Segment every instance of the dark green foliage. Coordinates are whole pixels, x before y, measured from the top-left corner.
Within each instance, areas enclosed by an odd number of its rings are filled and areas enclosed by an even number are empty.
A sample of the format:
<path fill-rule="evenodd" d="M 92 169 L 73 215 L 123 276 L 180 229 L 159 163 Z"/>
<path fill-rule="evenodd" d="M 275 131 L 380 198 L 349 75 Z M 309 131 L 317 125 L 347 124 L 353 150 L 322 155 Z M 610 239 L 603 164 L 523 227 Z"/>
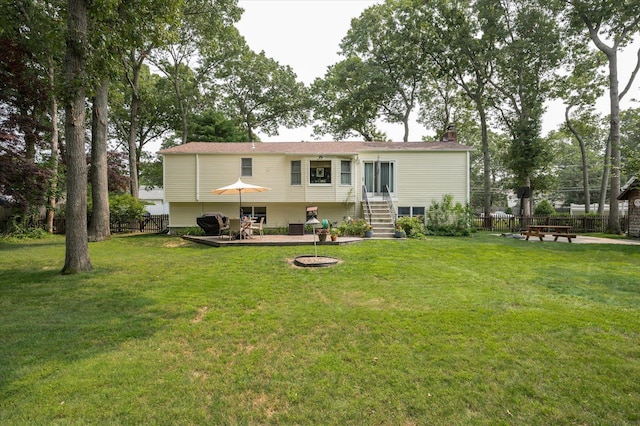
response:
<path fill-rule="evenodd" d="M 163 185 L 163 165 L 161 157 L 151 161 L 142 161 L 138 164 L 139 168 L 140 180 L 140 185 L 147 188 L 162 187 Z"/>
<path fill-rule="evenodd" d="M 198 114 L 193 114 L 190 119 L 188 141 L 193 142 L 249 142 L 246 131 L 235 122 L 229 119 L 221 112 L 208 110 Z"/>
<path fill-rule="evenodd" d="M 359 237 L 364 235 L 365 231 L 371 229 L 370 225 L 363 219 L 357 219 L 344 222 L 337 227 L 341 235 L 346 236 L 357 236 Z"/>
<path fill-rule="evenodd" d="M 553 215 L 556 213 L 554 208 L 548 200 L 544 199 L 542 201 L 537 204 L 534 210 L 534 214 L 536 215 L 547 216 Z"/>
<path fill-rule="evenodd" d="M 425 236 L 426 231 L 423 217 L 401 217 L 397 219 L 396 225 L 397 229 L 399 227 L 405 233 L 406 237 L 411 238 L 421 238 Z"/>
<path fill-rule="evenodd" d="M 129 194 L 124 194 L 122 195 L 114 195 L 109 198 L 110 210 L 110 217 L 113 222 L 124 222 L 138 220 L 142 219 L 146 211 L 145 206 L 149 204 L 149 203 L 136 199 Z"/>
<path fill-rule="evenodd" d="M 190 227 L 178 229 L 174 231 L 172 231 L 172 235 L 179 236 L 189 235 L 194 236 L 200 236 L 204 235 L 204 234 L 203 230 L 199 227 L 195 226 L 197 227 Z"/>
<path fill-rule="evenodd" d="M 15 240 L 34 239 L 40 239 L 49 235 L 45 230 L 33 224 L 31 220 L 26 216 L 15 216 L 6 222 L 2 221 L 4 229 L 0 229 L 1 234 L 0 239 L 7 241 Z"/>
<path fill-rule="evenodd" d="M 471 235 L 470 221 L 473 215 L 473 212 L 469 205 L 465 206 L 458 202 L 454 204 L 452 195 L 444 195 L 441 202 L 433 201 L 426 214 L 426 235 L 453 236 L 467 236 Z"/>

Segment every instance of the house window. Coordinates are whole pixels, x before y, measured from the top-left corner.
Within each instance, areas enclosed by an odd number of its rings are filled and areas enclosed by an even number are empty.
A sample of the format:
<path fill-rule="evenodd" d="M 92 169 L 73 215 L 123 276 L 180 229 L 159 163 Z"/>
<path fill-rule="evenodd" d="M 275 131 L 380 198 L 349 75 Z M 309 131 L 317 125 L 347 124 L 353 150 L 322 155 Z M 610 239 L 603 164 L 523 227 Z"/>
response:
<path fill-rule="evenodd" d="M 267 216 L 266 207 L 260 207 L 242 206 L 242 215 L 253 219 L 254 221 L 259 222 L 260 218 L 264 217 L 264 224 L 268 223 L 267 222 Z"/>
<path fill-rule="evenodd" d="M 241 161 L 241 176 L 246 177 L 251 177 L 252 175 L 252 158 L 242 158 Z"/>
<path fill-rule="evenodd" d="M 415 207 L 398 207 L 398 216 L 401 217 L 424 217 L 425 213 L 425 208 L 423 207 L 413 206 Z"/>
<path fill-rule="evenodd" d="M 341 184 L 344 185 L 351 185 L 351 161 L 349 160 L 341 160 Z"/>
<path fill-rule="evenodd" d="M 302 184 L 301 173 L 301 160 L 294 160 L 292 161 L 291 162 L 291 185 L 300 185 Z"/>
<path fill-rule="evenodd" d="M 331 161 L 327 160 L 322 161 L 310 161 L 310 184 L 322 184 L 331 183 Z"/>

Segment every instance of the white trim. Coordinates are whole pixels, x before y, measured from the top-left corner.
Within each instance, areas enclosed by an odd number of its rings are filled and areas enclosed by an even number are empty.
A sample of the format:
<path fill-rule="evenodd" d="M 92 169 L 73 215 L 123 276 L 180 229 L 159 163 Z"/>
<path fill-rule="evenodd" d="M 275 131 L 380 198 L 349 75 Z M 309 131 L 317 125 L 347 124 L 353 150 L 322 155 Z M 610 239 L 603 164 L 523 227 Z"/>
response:
<path fill-rule="evenodd" d="M 199 180 L 200 175 L 199 168 L 200 170 L 199 163 L 199 154 L 195 154 L 195 184 L 196 182 L 195 189 L 195 199 L 198 203 L 200 200 L 199 194 L 200 190 L 200 178 Z"/>

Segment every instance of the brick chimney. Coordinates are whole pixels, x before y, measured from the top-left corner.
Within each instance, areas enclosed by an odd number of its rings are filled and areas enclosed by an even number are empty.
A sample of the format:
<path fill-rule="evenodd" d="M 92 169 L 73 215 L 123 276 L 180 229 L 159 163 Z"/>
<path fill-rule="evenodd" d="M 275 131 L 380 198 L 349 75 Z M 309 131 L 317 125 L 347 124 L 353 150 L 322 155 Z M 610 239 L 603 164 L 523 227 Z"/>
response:
<path fill-rule="evenodd" d="M 446 130 L 443 136 L 442 140 L 446 142 L 457 142 L 457 134 L 456 129 L 454 124 L 449 124 L 451 125 L 447 126 Z"/>

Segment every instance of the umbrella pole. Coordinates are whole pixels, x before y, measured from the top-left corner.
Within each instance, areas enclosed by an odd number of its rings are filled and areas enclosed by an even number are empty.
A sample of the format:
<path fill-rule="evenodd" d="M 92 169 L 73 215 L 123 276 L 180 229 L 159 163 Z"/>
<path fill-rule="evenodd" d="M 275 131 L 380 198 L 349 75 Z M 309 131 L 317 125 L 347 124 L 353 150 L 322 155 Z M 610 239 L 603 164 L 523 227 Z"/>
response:
<path fill-rule="evenodd" d="M 313 233 L 313 240 L 314 244 L 315 256 L 317 259 L 317 248 L 315 236 L 316 233 L 314 228 Z"/>

